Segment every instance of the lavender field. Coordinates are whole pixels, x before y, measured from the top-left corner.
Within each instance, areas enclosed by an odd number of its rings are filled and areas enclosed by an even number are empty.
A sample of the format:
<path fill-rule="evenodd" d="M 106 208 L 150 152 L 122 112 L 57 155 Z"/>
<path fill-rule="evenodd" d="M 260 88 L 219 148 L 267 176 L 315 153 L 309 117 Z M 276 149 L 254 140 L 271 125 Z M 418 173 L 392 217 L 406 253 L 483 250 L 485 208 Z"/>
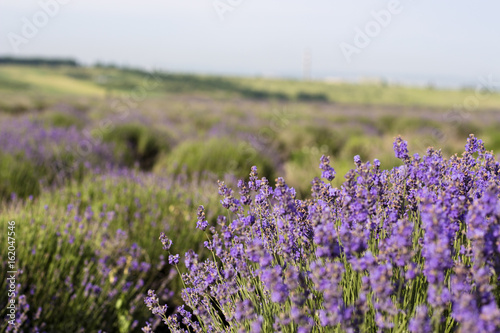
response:
<path fill-rule="evenodd" d="M 103 67 L 0 66 L 0 209 L 6 232 L 15 232 L 15 241 L 0 236 L 1 272 L 8 272 L 12 261 L 18 271 L 15 282 L 16 312 L 9 309 L 11 297 L 5 292 L 0 293 L 0 332 L 474 332 L 500 332 L 500 131 L 500 94 L 491 92 L 473 109 L 464 105 L 475 89 L 450 90 L 386 85 L 310 82 L 187 75 Z M 7 275 L 0 283 L 3 292 L 11 287 Z M 16 247 L 14 261 L 8 247 Z"/>

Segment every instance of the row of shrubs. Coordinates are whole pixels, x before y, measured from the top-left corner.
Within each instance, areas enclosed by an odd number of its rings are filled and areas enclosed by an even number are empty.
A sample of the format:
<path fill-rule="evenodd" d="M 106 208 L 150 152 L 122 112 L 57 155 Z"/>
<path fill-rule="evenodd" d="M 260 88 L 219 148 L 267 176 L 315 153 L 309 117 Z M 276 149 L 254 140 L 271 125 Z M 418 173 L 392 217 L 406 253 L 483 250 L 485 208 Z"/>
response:
<path fill-rule="evenodd" d="M 213 138 L 204 142 L 194 140 L 182 142 L 174 147 L 172 139 L 162 133 L 138 123 L 129 123 L 116 126 L 105 132 L 99 140 L 94 141 L 82 135 L 69 139 L 73 133 L 82 133 L 74 127 L 59 129 L 53 125 L 46 128 L 47 123 L 29 122 L 16 122 L 15 130 L 9 130 L 15 126 L 6 126 L 0 138 L 2 145 L 0 152 L 0 198 L 9 200 L 14 192 L 20 199 L 39 195 L 42 186 L 60 185 L 66 181 L 80 183 L 85 175 L 95 168 L 134 168 L 144 171 L 153 171 L 160 175 L 183 175 L 193 180 L 203 174 L 221 179 L 227 174 L 232 174 L 238 177 L 243 177 L 242 170 L 248 169 L 254 160 L 260 160 L 259 166 L 264 174 L 272 179 L 275 177 L 275 169 L 271 162 L 248 143 L 233 141 L 227 138 Z M 27 132 L 35 133 L 36 138 L 17 145 L 17 139 Z M 56 124 L 73 125 L 70 118 L 52 117 Z M 51 141 L 50 137 L 65 136 L 64 142 Z M 95 155 L 96 149 L 106 150 L 106 154 Z M 90 162 L 89 157 L 100 160 Z M 18 130 L 25 125 L 25 131 Z"/>
<path fill-rule="evenodd" d="M 240 178 L 246 176 L 239 170 L 248 170 L 254 160 L 260 161 L 258 166 L 264 176 L 274 180 L 277 173 L 285 174 L 290 184 L 296 188 L 300 197 L 308 196 L 309 192 L 308 184 L 314 176 L 311 168 L 322 154 L 330 156 L 336 161 L 340 174 L 347 172 L 350 167 L 350 157 L 356 154 L 365 159 L 380 158 L 383 168 L 391 168 L 397 163 L 390 151 L 384 148 L 399 128 L 412 129 L 417 134 L 425 132 L 426 142 L 415 140 L 409 135 L 410 143 L 417 145 L 417 151 L 422 152 L 428 146 L 442 146 L 444 154 L 449 155 L 455 152 L 456 136 L 469 129 L 474 129 L 472 124 L 450 132 L 439 128 L 439 124 L 429 120 L 413 122 L 407 116 L 400 119 L 389 116 L 370 118 L 353 118 L 337 116 L 329 127 L 311 122 L 302 125 L 297 122 L 274 132 L 272 137 L 256 144 L 251 140 L 259 135 L 252 125 L 243 126 L 240 133 L 196 133 L 190 137 L 173 133 L 165 127 L 147 124 L 143 120 L 117 124 L 102 133 L 95 129 L 91 133 L 94 137 L 94 145 L 109 147 L 110 155 L 104 154 L 101 161 L 95 161 L 101 168 L 107 164 L 155 172 L 159 174 L 183 174 L 189 177 L 203 173 L 220 179 L 228 173 Z M 0 151 L 0 197 L 8 199 L 13 191 L 22 198 L 40 193 L 40 179 L 50 186 L 60 179 L 61 168 L 77 163 L 72 172 L 61 177 L 79 181 L 86 172 L 85 163 L 88 159 L 79 159 L 74 150 L 65 150 L 41 166 L 25 155 L 21 149 L 14 155 L 2 147 Z M 50 132 L 60 128 L 68 130 L 74 128 L 80 133 L 89 126 L 88 116 L 82 112 L 62 112 L 46 111 L 32 120 Z M 488 145 L 495 150 L 500 147 L 500 137 L 496 131 L 485 129 Z M 79 142 L 73 142 L 70 146 L 76 147 Z M 201 115 L 200 122 L 205 118 Z"/>

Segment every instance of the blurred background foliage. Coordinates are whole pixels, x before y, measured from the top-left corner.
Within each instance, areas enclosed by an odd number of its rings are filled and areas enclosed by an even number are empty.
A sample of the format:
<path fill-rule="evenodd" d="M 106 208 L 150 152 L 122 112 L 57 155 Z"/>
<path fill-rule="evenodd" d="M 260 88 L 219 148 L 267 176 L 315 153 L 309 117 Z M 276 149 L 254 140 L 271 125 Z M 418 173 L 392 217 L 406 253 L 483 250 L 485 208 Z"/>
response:
<path fill-rule="evenodd" d="M 500 117 L 496 111 L 500 106 L 500 93 L 489 93 L 472 109 L 466 109 L 464 103 L 475 95 L 474 89 L 446 90 L 371 83 L 363 84 L 312 82 L 255 78 L 219 77 L 160 72 L 151 73 L 139 70 L 100 65 L 92 67 L 83 67 L 68 60 L 53 60 L 33 59 L 34 63 L 14 63 L 6 60 L 0 67 L 0 110 L 2 122 L 21 117 L 42 123 L 47 127 L 74 128 L 91 134 L 97 146 L 102 142 L 113 146 L 113 162 L 131 168 L 170 174 L 210 172 L 218 177 L 231 173 L 238 177 L 246 176 L 249 166 L 261 164 L 263 175 L 272 178 L 282 174 L 303 195 L 307 196 L 310 181 L 317 175 L 316 164 L 322 154 L 330 155 L 340 175 L 337 184 L 341 182 L 342 176 L 352 165 L 352 156 L 360 155 L 363 160 L 380 159 L 384 167 L 391 168 L 397 161 L 392 155 L 390 143 L 395 135 L 401 134 L 410 142 L 412 150 L 422 153 L 429 146 L 439 147 L 448 155 L 458 152 L 468 134 L 474 133 L 485 141 L 487 149 L 500 150 L 500 135 L 497 129 Z"/>

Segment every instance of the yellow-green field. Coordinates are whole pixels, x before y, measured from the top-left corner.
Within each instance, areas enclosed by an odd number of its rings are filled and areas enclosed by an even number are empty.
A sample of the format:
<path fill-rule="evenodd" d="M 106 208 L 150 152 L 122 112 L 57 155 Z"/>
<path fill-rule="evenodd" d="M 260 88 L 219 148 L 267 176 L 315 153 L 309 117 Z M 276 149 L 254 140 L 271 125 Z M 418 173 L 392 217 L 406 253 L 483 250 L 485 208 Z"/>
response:
<path fill-rule="evenodd" d="M 468 106 L 472 109 L 500 109 L 500 94 L 484 91 L 476 104 L 475 89 L 454 90 L 419 87 L 410 87 L 380 83 L 362 83 L 358 84 L 337 82 L 307 81 L 253 78 L 219 77 L 165 73 L 154 73 L 162 82 L 148 93 L 160 95 L 171 93 L 195 94 L 200 93 L 214 97 L 224 98 L 229 96 L 256 99 L 297 100 L 336 103 L 352 105 L 370 105 L 437 108 L 442 109 L 449 109 L 457 105 Z M 37 67 L 5 65 L 0 67 L 0 92 L 17 92 L 57 95 L 77 95 L 102 97 L 113 91 L 126 91 L 142 85 L 147 72 L 109 68 L 59 67 Z"/>

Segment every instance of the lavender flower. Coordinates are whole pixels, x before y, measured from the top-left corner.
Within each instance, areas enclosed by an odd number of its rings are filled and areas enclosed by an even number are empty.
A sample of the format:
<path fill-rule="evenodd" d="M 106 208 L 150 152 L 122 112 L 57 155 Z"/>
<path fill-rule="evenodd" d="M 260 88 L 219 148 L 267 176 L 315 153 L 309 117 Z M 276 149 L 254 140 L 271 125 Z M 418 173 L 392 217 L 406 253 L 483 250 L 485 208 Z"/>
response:
<path fill-rule="evenodd" d="M 172 240 L 167 237 L 164 233 L 161 233 L 160 238 L 159 238 L 163 245 L 163 249 L 167 251 L 169 250 L 172 244 Z"/>
<path fill-rule="evenodd" d="M 399 135 L 394 142 L 393 146 L 396 158 L 400 159 L 405 160 L 409 159 L 407 144 L 407 142 L 403 140 Z"/>
<path fill-rule="evenodd" d="M 321 158 L 321 162 L 319 166 L 319 168 L 323 170 L 322 175 L 322 177 L 330 181 L 334 180 L 336 173 L 334 169 L 330 166 L 330 158 L 324 155 Z"/>
<path fill-rule="evenodd" d="M 169 255 L 168 262 L 169 260 L 169 264 L 173 265 L 177 265 L 179 262 L 179 254 L 175 254 L 177 255 Z"/>

